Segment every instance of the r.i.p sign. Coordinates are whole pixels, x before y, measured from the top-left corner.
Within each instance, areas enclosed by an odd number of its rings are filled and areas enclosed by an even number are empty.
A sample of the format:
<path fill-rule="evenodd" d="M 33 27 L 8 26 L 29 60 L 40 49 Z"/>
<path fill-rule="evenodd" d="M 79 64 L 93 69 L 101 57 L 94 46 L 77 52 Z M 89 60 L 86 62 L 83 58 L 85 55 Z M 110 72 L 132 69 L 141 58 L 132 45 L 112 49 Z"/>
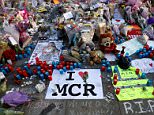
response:
<path fill-rule="evenodd" d="M 103 93 L 102 83 L 100 75 L 101 75 L 100 69 L 78 69 L 80 70 L 75 70 L 66 72 L 65 74 L 61 75 L 58 70 L 54 70 L 52 75 L 53 79 L 50 83 L 47 91 L 46 98 L 47 99 L 102 99 L 104 98 Z"/>

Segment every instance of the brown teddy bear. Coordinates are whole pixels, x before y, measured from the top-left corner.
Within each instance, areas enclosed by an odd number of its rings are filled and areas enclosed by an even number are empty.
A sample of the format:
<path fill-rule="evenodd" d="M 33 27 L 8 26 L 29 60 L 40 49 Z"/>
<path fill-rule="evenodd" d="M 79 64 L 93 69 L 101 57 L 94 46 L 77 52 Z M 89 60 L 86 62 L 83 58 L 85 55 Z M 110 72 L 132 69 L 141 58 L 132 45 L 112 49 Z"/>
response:
<path fill-rule="evenodd" d="M 106 34 L 101 34 L 99 44 L 101 50 L 106 53 L 111 53 L 111 52 L 115 54 L 119 53 L 119 50 L 116 49 L 116 44 L 114 42 L 114 38 L 113 38 L 111 33 L 104 33 Z"/>
<path fill-rule="evenodd" d="M 94 63 L 99 64 L 100 64 L 102 59 L 104 59 L 104 55 L 102 51 L 100 50 L 95 50 L 90 52 L 90 56 L 91 60 L 90 61 L 90 65 L 94 65 Z"/>

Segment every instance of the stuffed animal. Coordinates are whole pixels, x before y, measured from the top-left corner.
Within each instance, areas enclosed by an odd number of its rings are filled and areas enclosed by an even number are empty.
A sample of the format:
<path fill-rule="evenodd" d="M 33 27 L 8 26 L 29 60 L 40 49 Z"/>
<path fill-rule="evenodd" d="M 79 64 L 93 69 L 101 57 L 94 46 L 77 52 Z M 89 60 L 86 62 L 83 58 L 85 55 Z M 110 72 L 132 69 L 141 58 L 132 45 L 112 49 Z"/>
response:
<path fill-rule="evenodd" d="M 100 64 L 102 59 L 104 59 L 104 53 L 100 50 L 95 50 L 90 52 L 90 56 L 91 60 L 90 61 L 90 65 L 94 65 L 94 63 L 99 64 Z"/>
<path fill-rule="evenodd" d="M 112 41 L 114 40 L 111 33 L 104 33 L 106 34 L 102 34 L 100 38 L 99 44 L 100 48 L 103 52 L 109 53 L 113 52 L 111 53 L 117 54 L 119 52 L 116 48 L 116 44 Z"/>

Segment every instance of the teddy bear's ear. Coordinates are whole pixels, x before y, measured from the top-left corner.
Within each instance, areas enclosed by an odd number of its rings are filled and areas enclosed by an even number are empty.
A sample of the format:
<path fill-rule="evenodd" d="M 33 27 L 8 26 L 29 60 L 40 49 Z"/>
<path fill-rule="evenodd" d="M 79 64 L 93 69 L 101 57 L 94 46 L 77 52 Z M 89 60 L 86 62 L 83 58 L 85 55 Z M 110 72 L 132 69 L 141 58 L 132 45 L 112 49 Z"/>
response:
<path fill-rule="evenodd" d="M 104 33 L 106 34 L 101 34 L 100 37 L 101 39 L 106 38 L 108 37 L 112 39 L 112 37 L 111 33 Z"/>
<path fill-rule="evenodd" d="M 106 33 L 105 34 L 101 34 L 100 37 L 102 39 L 108 37 Z"/>

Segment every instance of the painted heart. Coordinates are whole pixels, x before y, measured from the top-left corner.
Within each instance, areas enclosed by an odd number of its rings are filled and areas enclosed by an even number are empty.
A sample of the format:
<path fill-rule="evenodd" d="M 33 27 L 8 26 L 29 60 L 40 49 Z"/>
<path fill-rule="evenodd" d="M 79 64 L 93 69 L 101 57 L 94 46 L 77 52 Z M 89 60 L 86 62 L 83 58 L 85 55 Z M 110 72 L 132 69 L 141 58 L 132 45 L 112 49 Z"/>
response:
<path fill-rule="evenodd" d="M 82 77 L 83 79 L 84 73 L 85 72 L 79 72 L 78 75 L 79 73 L 80 77 Z"/>
<path fill-rule="evenodd" d="M 149 64 L 152 68 L 153 64 L 152 63 Z"/>

